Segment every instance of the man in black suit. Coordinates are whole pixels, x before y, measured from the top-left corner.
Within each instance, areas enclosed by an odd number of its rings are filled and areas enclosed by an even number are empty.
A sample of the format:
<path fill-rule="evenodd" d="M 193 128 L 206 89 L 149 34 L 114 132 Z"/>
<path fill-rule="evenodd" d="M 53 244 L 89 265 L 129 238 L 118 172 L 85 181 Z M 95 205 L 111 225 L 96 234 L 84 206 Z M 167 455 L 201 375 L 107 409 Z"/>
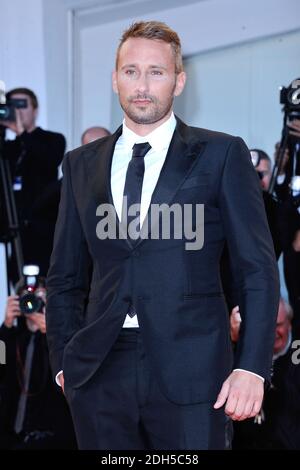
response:
<path fill-rule="evenodd" d="M 38 114 L 38 99 L 32 90 L 23 87 L 10 90 L 7 94 L 7 100 L 16 99 L 22 99 L 26 101 L 26 108 L 15 109 L 15 121 L 1 121 L 1 124 L 13 131 L 16 135 L 15 140 L 5 140 L 4 145 L 4 157 L 9 160 L 12 175 L 14 195 L 19 221 L 21 239 L 25 264 L 35 264 L 39 266 L 41 275 L 45 276 L 48 271 L 53 242 L 54 230 L 57 214 L 57 207 L 54 202 L 52 209 L 42 203 L 53 196 L 54 201 L 57 186 L 58 168 L 63 158 L 65 150 L 65 137 L 61 134 L 45 130 L 37 126 L 36 122 Z M 11 277 L 13 281 L 17 281 L 18 277 L 12 268 Z"/>
<path fill-rule="evenodd" d="M 233 419 L 244 419 L 258 413 L 263 397 L 264 381 L 269 380 L 278 298 L 278 275 L 272 242 L 266 219 L 259 182 L 247 148 L 240 138 L 187 126 L 173 115 L 172 108 L 173 100 L 185 87 L 179 36 L 162 22 L 141 22 L 135 24 L 124 33 L 118 49 L 113 83 L 125 115 L 124 123 L 114 134 L 68 153 L 63 164 L 64 175 L 60 207 L 50 268 L 48 275 L 47 331 L 51 362 L 56 379 L 63 387 L 71 409 L 80 449 L 224 449 L 227 414 Z M 244 321 L 236 357 L 233 364 L 229 330 L 229 318 L 220 281 L 219 262 L 226 241 L 233 259 L 235 281 L 239 288 L 240 311 Z"/>

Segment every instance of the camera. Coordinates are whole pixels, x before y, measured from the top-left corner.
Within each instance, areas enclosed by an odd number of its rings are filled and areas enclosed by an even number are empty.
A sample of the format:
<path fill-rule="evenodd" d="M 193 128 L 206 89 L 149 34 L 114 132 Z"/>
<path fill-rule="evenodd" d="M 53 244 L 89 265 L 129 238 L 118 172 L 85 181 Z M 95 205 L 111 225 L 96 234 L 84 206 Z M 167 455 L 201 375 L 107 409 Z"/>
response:
<path fill-rule="evenodd" d="M 284 113 L 282 135 L 280 145 L 278 151 L 278 157 L 274 166 L 271 180 L 269 188 L 271 194 L 274 190 L 278 175 L 282 168 L 283 163 L 284 163 L 285 183 L 288 191 L 281 192 L 280 198 L 290 198 L 291 203 L 296 206 L 300 213 L 300 142 L 299 135 L 289 127 L 294 120 L 300 120 L 300 77 L 292 81 L 288 87 L 280 87 L 280 104 L 284 105 L 282 110 Z M 288 158 L 286 162 L 284 162 L 284 157 L 286 150 L 288 150 Z"/>
<path fill-rule="evenodd" d="M 288 115 L 290 122 L 294 119 L 300 119 L 300 78 L 299 78 L 292 81 L 288 87 L 280 87 L 280 103 L 284 105 L 284 110 Z"/>
<path fill-rule="evenodd" d="M 0 124 L 1 122 L 2 121 L 6 121 L 15 122 L 16 118 L 15 109 L 27 108 L 28 104 L 28 100 L 26 99 L 12 99 L 6 100 L 5 88 L 5 84 L 1 79 L 0 82 Z"/>
<path fill-rule="evenodd" d="M 0 104 L 0 122 L 3 121 L 9 121 L 13 122 L 16 120 L 15 109 L 27 108 L 27 99 L 9 99 L 6 104 Z"/>
<path fill-rule="evenodd" d="M 27 265 L 23 267 L 24 283 L 22 289 L 22 294 L 19 299 L 20 312 L 24 315 L 35 313 L 42 313 L 43 308 L 45 304 L 44 300 L 39 296 L 36 292 L 40 285 L 38 281 L 39 267 L 35 265 Z"/>

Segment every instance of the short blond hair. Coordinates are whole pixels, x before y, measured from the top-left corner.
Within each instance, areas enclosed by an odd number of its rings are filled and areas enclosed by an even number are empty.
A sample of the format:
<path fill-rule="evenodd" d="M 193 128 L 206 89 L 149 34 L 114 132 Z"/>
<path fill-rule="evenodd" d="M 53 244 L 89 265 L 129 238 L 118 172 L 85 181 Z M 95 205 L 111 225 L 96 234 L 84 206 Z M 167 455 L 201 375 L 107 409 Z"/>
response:
<path fill-rule="evenodd" d="M 183 71 L 183 66 L 181 48 L 181 44 L 180 39 L 177 33 L 164 23 L 156 21 L 151 21 L 145 22 L 141 21 L 132 24 L 128 29 L 124 31 L 122 36 L 117 50 L 116 59 L 116 69 L 117 71 L 120 50 L 125 41 L 131 38 L 142 38 L 152 40 L 160 40 L 165 42 L 171 45 L 172 50 L 174 54 L 175 62 L 175 73 L 177 74 Z"/>

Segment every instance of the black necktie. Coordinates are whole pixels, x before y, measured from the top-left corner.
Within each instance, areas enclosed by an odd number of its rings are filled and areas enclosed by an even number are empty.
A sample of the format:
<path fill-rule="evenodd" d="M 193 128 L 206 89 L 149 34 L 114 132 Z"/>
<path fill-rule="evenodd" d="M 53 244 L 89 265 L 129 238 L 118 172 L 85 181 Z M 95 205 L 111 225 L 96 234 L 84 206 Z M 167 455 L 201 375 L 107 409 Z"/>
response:
<path fill-rule="evenodd" d="M 140 211 L 130 216 L 128 213 L 129 208 L 134 204 L 141 204 L 141 197 L 144 174 L 145 167 L 144 162 L 144 158 L 147 152 L 151 149 L 151 145 L 148 142 L 144 143 L 134 144 L 133 148 L 132 157 L 128 165 L 125 183 L 123 197 L 127 197 L 127 214 L 125 213 L 125 208 L 123 204 L 121 221 L 125 223 L 127 215 L 127 233 L 130 239 L 134 240 L 137 238 L 132 237 L 128 231 L 129 224 L 135 219 L 137 220 L 136 231 L 139 232 L 140 230 Z"/>
<path fill-rule="evenodd" d="M 133 148 L 132 157 L 128 165 L 124 189 L 123 197 L 127 196 L 127 233 L 130 239 L 131 238 L 128 232 L 128 226 L 132 220 L 136 219 L 136 215 L 128 215 L 128 209 L 134 204 L 141 204 L 141 197 L 144 174 L 145 167 L 144 162 L 144 158 L 147 152 L 151 149 L 151 145 L 148 142 L 144 143 L 134 144 Z M 130 305 L 128 313 L 129 317 L 134 317 L 136 313 L 134 306 Z M 140 210 L 139 208 L 138 217 L 137 232 L 139 232 L 141 223 L 140 220 Z M 125 221 L 125 208 L 123 204 L 122 213 L 122 221 Z"/>

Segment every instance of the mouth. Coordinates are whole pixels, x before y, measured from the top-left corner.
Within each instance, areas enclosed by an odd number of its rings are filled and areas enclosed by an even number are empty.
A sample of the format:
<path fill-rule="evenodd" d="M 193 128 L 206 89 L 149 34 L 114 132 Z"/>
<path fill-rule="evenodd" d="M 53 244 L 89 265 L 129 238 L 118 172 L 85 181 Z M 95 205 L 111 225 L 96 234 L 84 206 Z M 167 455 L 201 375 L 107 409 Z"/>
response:
<path fill-rule="evenodd" d="M 136 105 L 141 106 L 145 106 L 150 104 L 151 102 L 151 100 L 147 99 L 136 99 L 131 101 Z"/>

